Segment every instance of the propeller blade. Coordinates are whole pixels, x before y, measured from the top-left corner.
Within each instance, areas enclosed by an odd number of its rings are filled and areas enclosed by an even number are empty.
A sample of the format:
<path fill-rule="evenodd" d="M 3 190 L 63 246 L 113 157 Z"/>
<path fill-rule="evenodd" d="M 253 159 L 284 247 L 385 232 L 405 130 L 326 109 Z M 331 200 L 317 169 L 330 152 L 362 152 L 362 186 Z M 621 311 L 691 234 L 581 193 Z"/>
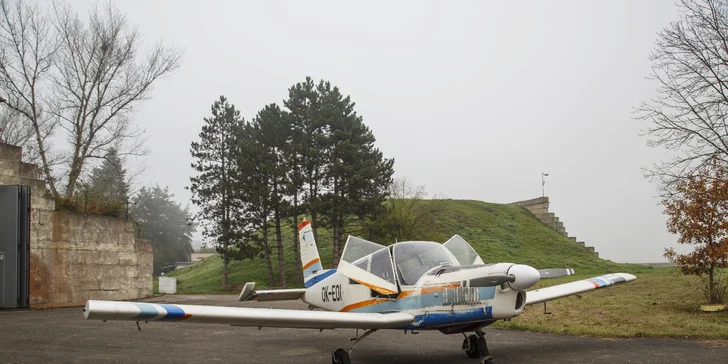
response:
<path fill-rule="evenodd" d="M 554 269 L 542 269 L 538 270 L 540 274 L 540 278 L 543 279 L 555 278 L 572 275 L 574 274 L 574 270 L 569 268 L 568 269 L 562 268 L 556 268 Z"/>
<path fill-rule="evenodd" d="M 468 283 L 468 287 L 488 287 L 497 286 L 501 285 L 505 283 L 513 282 L 515 281 L 515 277 L 508 275 L 494 275 L 492 276 L 482 277 L 470 279 Z"/>

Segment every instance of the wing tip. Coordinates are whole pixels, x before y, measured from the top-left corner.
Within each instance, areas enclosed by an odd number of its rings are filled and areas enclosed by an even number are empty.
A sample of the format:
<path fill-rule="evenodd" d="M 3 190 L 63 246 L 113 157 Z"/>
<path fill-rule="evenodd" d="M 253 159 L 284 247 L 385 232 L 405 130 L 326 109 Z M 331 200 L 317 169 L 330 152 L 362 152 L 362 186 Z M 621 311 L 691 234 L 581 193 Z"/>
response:
<path fill-rule="evenodd" d="M 629 273 L 618 273 L 614 274 L 617 275 L 623 278 L 628 282 L 636 280 L 638 278 L 634 275 Z"/>

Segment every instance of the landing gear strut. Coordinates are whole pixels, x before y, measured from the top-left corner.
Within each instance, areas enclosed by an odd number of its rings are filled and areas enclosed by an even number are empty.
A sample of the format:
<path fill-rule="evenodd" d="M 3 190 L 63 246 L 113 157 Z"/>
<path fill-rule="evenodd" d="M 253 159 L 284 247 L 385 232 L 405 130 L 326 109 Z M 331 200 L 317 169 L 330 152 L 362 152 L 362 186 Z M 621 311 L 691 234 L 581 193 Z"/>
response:
<path fill-rule="evenodd" d="M 360 336 L 358 336 L 358 329 L 357 332 L 357 337 L 351 340 L 355 341 L 351 347 L 348 352 L 343 349 L 338 349 L 333 353 L 332 358 L 332 364 L 351 364 L 350 354 L 351 354 L 358 342 L 377 330 L 378 329 L 370 329 Z"/>
<path fill-rule="evenodd" d="M 492 356 L 490 355 L 485 338 L 485 332 L 479 327 L 475 332 L 476 334 L 468 336 L 464 333 L 463 334 L 465 338 L 462 345 L 462 351 L 463 349 L 469 358 L 482 358 L 481 364 L 496 364 Z"/>

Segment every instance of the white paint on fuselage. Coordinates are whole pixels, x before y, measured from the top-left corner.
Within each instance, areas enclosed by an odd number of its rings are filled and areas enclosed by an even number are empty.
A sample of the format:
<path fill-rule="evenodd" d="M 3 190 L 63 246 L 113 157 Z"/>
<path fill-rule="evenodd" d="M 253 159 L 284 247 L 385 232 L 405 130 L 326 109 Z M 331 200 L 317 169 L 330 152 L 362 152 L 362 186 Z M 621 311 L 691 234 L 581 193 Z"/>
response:
<path fill-rule="evenodd" d="M 446 290 L 461 286 L 462 281 L 494 275 L 505 275 L 513 263 L 500 263 L 491 265 L 468 267 L 453 272 L 430 276 L 429 272 L 435 272 L 442 267 L 433 268 L 421 278 L 415 286 L 401 287 L 398 297 L 394 298 L 373 294 L 371 289 L 365 285 L 354 282 L 342 274 L 338 272 L 309 288 L 301 299 L 310 305 L 330 311 L 355 310 L 367 307 L 370 312 L 381 312 L 396 306 L 398 311 L 415 315 L 447 313 L 454 315 L 461 312 L 468 312 L 474 309 L 491 307 L 491 320 L 506 319 L 516 316 L 522 312 L 522 307 L 517 310 L 516 301 L 518 292 L 506 285 L 489 288 L 495 291 L 491 299 L 477 300 L 470 304 L 445 305 L 441 303 L 436 305 L 429 305 L 425 303 L 433 300 L 426 299 L 425 295 L 433 295 L 437 298 L 442 297 Z M 444 324 L 427 327 L 433 329 L 450 325 Z M 409 303 L 400 305 L 405 300 Z"/>

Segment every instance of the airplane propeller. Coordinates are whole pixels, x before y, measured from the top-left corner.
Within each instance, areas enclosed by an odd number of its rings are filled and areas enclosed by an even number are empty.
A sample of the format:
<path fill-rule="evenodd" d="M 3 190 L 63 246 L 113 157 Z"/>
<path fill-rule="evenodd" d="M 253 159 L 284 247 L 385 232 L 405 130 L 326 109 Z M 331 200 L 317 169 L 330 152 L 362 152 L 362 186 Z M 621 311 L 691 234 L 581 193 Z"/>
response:
<path fill-rule="evenodd" d="M 562 277 L 572 275 L 574 274 L 574 270 L 569 268 L 570 269 L 562 268 L 555 268 L 551 269 L 542 269 L 538 270 L 541 279 L 545 279 Z"/>
<path fill-rule="evenodd" d="M 470 279 L 468 283 L 468 287 L 488 287 L 499 286 L 505 283 L 510 283 L 515 281 L 517 279 L 513 276 L 509 275 L 494 275 L 492 276 L 482 277 Z"/>

